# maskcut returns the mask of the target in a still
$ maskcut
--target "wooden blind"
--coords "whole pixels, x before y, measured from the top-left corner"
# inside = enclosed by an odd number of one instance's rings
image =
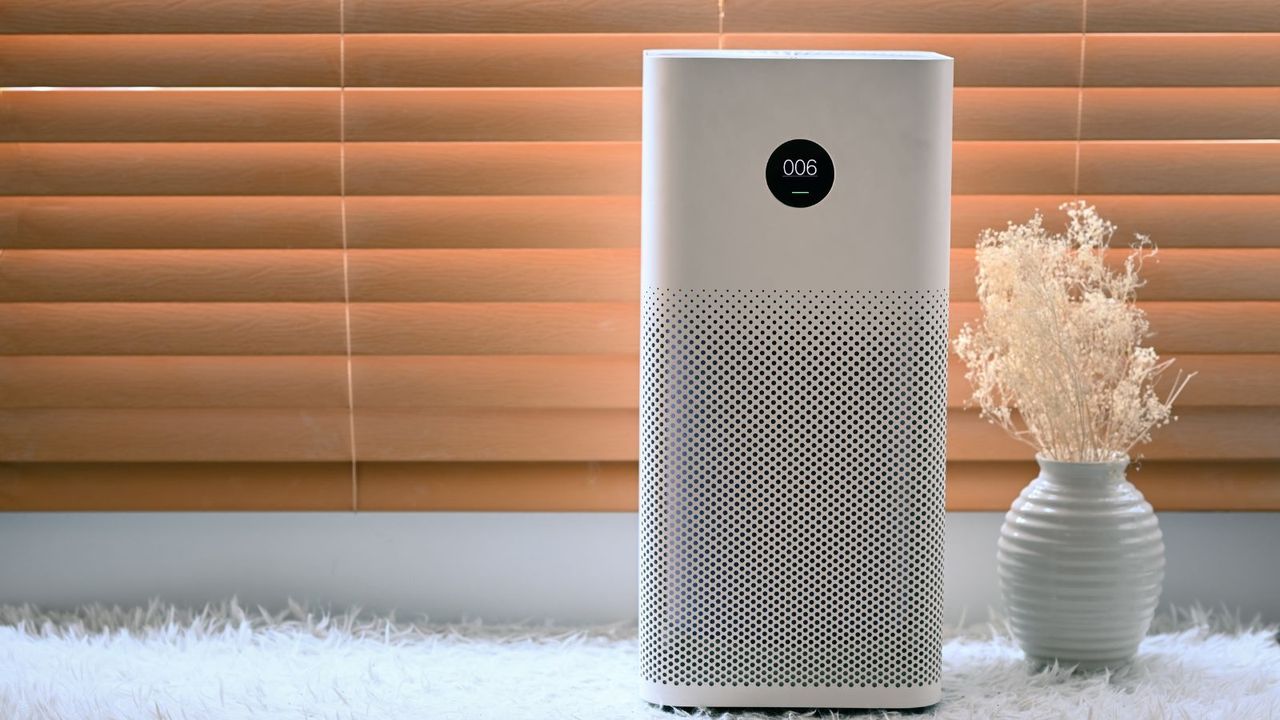
[[[1178,423],[1162,431],[1133,477],[1160,509],[1280,509],[1280,7],[1274,0],[1044,0],[1032,3],[925,0],[483,0],[4,0],[0,7],[0,291],[0,509],[629,510],[636,505],[640,70],[642,48],[884,48],[934,50],[956,57],[953,325],[975,317],[972,244],[978,231],[1084,196],[1128,231],[1148,232],[1163,248],[1143,296],[1160,348],[1200,374],[1186,392]],[[948,504],[954,509],[1002,509],[1033,473],[1026,451],[961,407],[968,387],[952,368]]]

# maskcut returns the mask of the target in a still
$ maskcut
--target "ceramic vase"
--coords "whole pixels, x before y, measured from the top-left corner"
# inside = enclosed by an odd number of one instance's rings
[[[1151,506],[1125,476],[1128,459],[1099,463],[1060,462],[1038,457],[1040,472],[1014,502],[1005,519],[998,544],[997,563],[1002,597],[1013,635],[1031,662],[1041,665],[1056,662],[1086,670],[1115,667],[1130,661],[1150,626],[1162,586],[1164,571],[1164,549],[1161,531]]]

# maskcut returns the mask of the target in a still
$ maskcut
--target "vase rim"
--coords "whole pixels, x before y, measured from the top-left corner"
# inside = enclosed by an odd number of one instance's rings
[[[1090,466],[1105,467],[1118,465],[1127,467],[1131,462],[1131,458],[1127,455],[1117,455],[1115,459],[1102,461],[1067,461],[1050,458],[1041,453],[1035,455],[1036,462],[1042,466],[1048,464],[1052,465],[1073,466]]]

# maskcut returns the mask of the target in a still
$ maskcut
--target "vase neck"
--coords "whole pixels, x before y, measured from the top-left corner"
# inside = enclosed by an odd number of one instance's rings
[[[1126,481],[1125,472],[1128,465],[1128,458],[1109,462],[1068,462],[1051,460],[1041,457],[1037,457],[1042,477],[1055,481],[1078,484],[1092,484],[1107,485],[1120,483]]]

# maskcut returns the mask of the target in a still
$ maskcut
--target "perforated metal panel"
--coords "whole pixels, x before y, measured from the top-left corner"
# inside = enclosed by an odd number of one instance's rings
[[[698,291],[645,289],[643,296],[641,436],[641,673],[648,682],[679,686],[856,687],[909,688],[940,681],[945,466],[947,291]]]

